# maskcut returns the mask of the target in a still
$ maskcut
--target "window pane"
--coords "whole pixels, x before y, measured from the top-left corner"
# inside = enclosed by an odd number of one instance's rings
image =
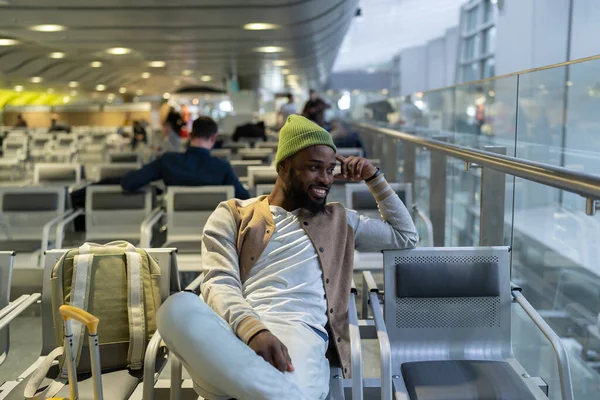
[[[465,82],[476,80],[480,79],[479,74],[479,68],[478,63],[471,63],[473,64],[469,64],[462,67],[462,81]]]
[[[492,21],[494,17],[495,5],[491,3],[491,1],[490,0],[486,0],[485,3],[484,18],[484,22],[488,22]]]
[[[495,27],[490,27],[492,28],[486,29],[483,33],[483,43],[482,54],[486,54],[493,53],[495,49],[495,45],[496,29]]]
[[[477,35],[474,35],[470,37],[466,39],[465,38],[464,45],[463,60],[467,61],[473,59],[476,55],[476,51]]]
[[[471,31],[477,27],[478,23],[479,6],[477,6],[471,9],[472,10],[467,11],[466,26],[467,31]]]
[[[495,76],[495,60],[493,57],[487,59],[482,63],[483,77],[484,78],[489,78]]]

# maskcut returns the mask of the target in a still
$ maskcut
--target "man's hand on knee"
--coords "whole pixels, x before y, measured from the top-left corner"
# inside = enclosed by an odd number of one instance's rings
[[[286,346],[275,336],[270,332],[265,330],[258,333],[252,338],[248,344],[251,349],[253,350],[265,360],[281,372],[293,372],[294,368]]]

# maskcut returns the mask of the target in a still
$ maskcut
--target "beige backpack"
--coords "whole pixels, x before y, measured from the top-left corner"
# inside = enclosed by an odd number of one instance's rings
[[[71,305],[93,314],[102,322],[98,329],[99,350],[102,362],[101,371],[107,371],[128,368],[134,370],[142,369],[146,346],[156,330],[156,313],[161,304],[160,289],[160,268],[156,262],[145,250],[137,249],[130,243],[123,241],[117,241],[103,245],[84,243],[81,247],[70,250],[64,254],[54,267],[51,275],[52,307],[55,332],[58,347],[48,356],[28,384],[25,395],[26,399],[39,399],[54,395],[66,384],[67,364],[63,358],[64,336],[64,320],[59,311],[62,305]],[[85,334],[86,326],[76,321],[72,321],[73,353],[78,374],[91,372],[90,354]],[[38,389],[56,357],[60,359],[61,374],[52,385],[40,393]]]

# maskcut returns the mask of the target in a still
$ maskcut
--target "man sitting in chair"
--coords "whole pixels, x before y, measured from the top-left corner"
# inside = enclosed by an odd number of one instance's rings
[[[329,390],[329,363],[325,353],[330,347],[345,376],[350,377],[350,352],[348,306],[353,270],[354,250],[374,252],[384,249],[414,247],[419,238],[408,210],[377,168],[364,158],[336,156],[336,148],[329,133],[304,117],[291,115],[281,130],[276,161],[278,178],[271,195],[242,201],[235,199],[220,204],[205,225],[202,248],[204,277],[199,298],[190,293],[180,293],[167,300],[157,315],[159,331],[170,349],[182,362],[194,380],[196,391],[206,399],[325,399]],[[328,193],[335,178],[366,182],[378,203],[382,219],[369,219],[337,203],[325,204]],[[341,172],[334,175],[337,158],[341,163]]]

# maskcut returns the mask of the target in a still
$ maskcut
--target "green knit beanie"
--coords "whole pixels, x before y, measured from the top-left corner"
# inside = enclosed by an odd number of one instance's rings
[[[315,123],[300,115],[290,115],[285,124],[280,131],[278,149],[276,155],[276,161],[275,165],[308,147],[318,145],[326,145],[332,148],[336,153],[337,149],[330,134],[330,133]]]

